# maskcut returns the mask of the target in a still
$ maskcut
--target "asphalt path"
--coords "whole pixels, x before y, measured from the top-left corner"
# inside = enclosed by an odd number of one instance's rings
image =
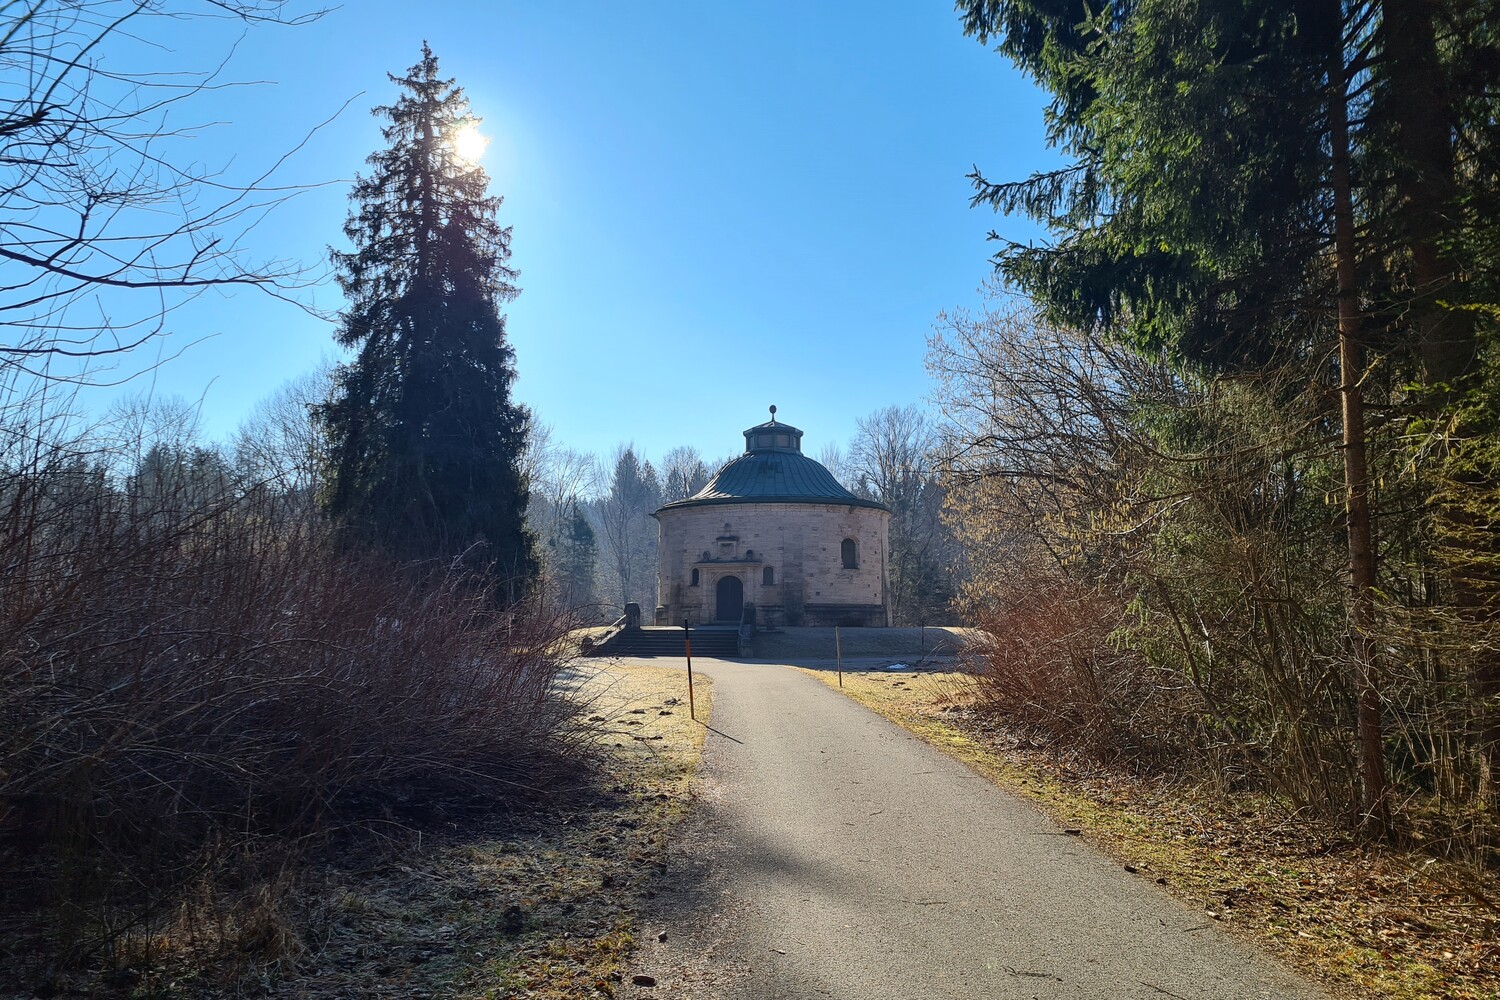
[[[1221,926],[1061,830],[1034,808],[814,679],[787,666],[697,659],[694,666],[714,678],[714,705],[704,752],[703,799],[643,921],[643,944],[622,993],[636,997],[877,1000],[1075,998],[1213,1000],[1327,997],[1226,933]],[[631,985],[632,975],[650,976],[655,985]]]

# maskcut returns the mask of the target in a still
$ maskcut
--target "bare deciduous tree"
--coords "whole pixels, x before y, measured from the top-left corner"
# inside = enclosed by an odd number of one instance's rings
[[[697,449],[687,446],[680,446],[667,452],[662,460],[661,476],[662,502],[669,503],[692,496],[708,482],[712,474]]]
[[[857,431],[848,451],[846,473],[852,476],[854,491],[884,503],[892,512],[890,551],[891,613],[897,624],[923,624],[944,618],[957,590],[959,557],[956,544],[942,518],[944,491],[937,466],[938,433],[925,414],[915,406],[887,407],[857,421]]]
[[[298,495],[311,504],[317,483],[321,450],[321,439],[312,420],[312,409],[327,399],[332,383],[332,365],[325,365],[289,381],[256,405],[234,434],[231,445],[237,471],[250,487],[270,488],[283,495]]]
[[[161,332],[166,311],[208,288],[241,284],[284,296],[300,282],[303,271],[292,262],[251,260],[243,237],[265,214],[296,191],[272,180],[286,155],[241,178],[197,162],[183,147],[205,130],[181,118],[196,97],[235,85],[225,78],[226,59],[197,70],[161,66],[161,48],[149,40],[169,21],[234,19],[244,23],[302,24],[321,15],[319,9],[298,13],[284,0],[32,0],[0,6],[0,130],[0,365],[0,369],[77,378],[61,361],[78,366],[128,352]]]
[[[857,485],[856,476],[848,461],[844,452],[837,443],[831,441],[824,444],[818,455],[818,462],[826,468],[840,484],[850,489]]]

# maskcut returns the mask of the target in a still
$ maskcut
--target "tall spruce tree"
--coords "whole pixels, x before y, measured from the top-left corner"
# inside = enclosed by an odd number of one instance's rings
[[[461,558],[472,567],[488,570],[507,583],[501,593],[513,595],[536,573],[533,541],[523,525],[528,495],[517,465],[529,428],[529,412],[510,398],[515,365],[499,306],[517,296],[516,271],[509,267],[511,230],[495,221],[501,198],[488,195],[486,173],[459,150],[460,137],[477,125],[461,89],[438,75],[438,62],[424,42],[421,60],[403,76],[390,76],[401,92],[393,104],[376,108],[388,146],[369,157],[370,175],[357,178],[344,231],[355,249],[331,255],[348,302],[336,339],[358,355],[337,370],[334,396],[317,412],[328,437],[329,461],[323,491],[325,506],[359,538],[406,560]]]

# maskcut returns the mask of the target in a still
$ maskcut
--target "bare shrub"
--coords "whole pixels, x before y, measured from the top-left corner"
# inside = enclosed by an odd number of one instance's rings
[[[52,926],[76,956],[98,951],[171,900],[218,853],[281,844],[360,823],[419,822],[437,810],[510,800],[544,791],[571,753],[568,703],[555,695],[557,639],[566,626],[529,607],[494,610],[492,583],[455,566],[404,567],[342,548],[301,496],[242,481],[216,450],[168,442],[147,447],[126,476],[107,471],[112,455],[85,438],[65,439],[45,424],[12,422],[0,482],[0,867],[24,866],[37,881],[37,895],[9,896],[11,907],[50,903],[54,913],[80,915]]]
[[[1002,305],[980,316],[952,316],[928,353],[947,419],[947,516],[971,566],[959,600],[964,613],[990,638],[976,647],[986,707],[1057,745],[1079,749],[1099,758],[1162,766],[1199,740],[1198,704],[1180,678],[1167,677],[1139,651],[1114,639],[1132,620],[1130,570],[1145,533],[1122,528],[1138,510],[1137,414],[1143,399],[1176,400],[1184,387],[1166,364],[1041,323],[1020,309]]]
[[[1111,641],[1128,611],[1117,598],[1062,576],[1034,573],[1017,576],[985,606],[976,623],[983,637],[969,652],[976,655],[984,708],[1005,717],[1014,725],[1041,735],[1047,742],[1080,749],[1099,759],[1162,767],[1190,742],[1191,714],[1185,716],[1178,692],[1153,678],[1143,657]]]

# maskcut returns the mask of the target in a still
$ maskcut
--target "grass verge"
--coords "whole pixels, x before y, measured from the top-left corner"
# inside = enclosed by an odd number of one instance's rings
[[[639,929],[636,909],[664,858],[668,837],[689,806],[706,728],[688,717],[686,674],[672,669],[607,665],[592,667],[576,687],[599,751],[594,766],[573,789],[558,790],[548,806],[448,823],[442,829],[400,830],[383,843],[368,838],[316,860],[248,907],[220,914],[227,925],[213,936],[214,948],[196,948],[190,928],[165,929],[150,956],[125,960],[105,981],[62,983],[51,993],[162,998],[245,996],[287,997],[530,998],[537,1000],[614,996],[627,972]],[[701,677],[695,686],[698,719],[708,719],[712,683]]]
[[[647,878],[662,868],[670,832],[687,813],[707,728],[689,717],[686,673],[670,668],[612,665],[600,669],[583,690],[595,709],[590,721],[600,725],[611,798],[560,835],[561,842],[529,857],[519,866],[520,880],[532,889],[531,929],[514,950],[485,968],[471,970],[460,995],[489,998],[525,997],[546,1000],[592,996],[612,997],[625,976],[638,931],[635,904],[644,897]],[[711,681],[700,676],[694,685],[698,719],[706,721],[711,710]]]
[[[1245,796],[1227,800],[1192,787],[1089,769],[1072,760],[1044,752],[972,711],[971,680],[960,673],[845,672],[843,693],[894,722],[1008,790],[1028,798],[1068,830],[1076,832],[1140,877],[1150,879],[1242,936],[1258,940],[1339,996],[1383,996],[1395,1000],[1495,1000],[1500,997],[1500,878],[1472,867],[1412,852],[1364,846],[1280,812],[1266,799]],[[836,677],[827,671],[805,671],[835,688]]]

